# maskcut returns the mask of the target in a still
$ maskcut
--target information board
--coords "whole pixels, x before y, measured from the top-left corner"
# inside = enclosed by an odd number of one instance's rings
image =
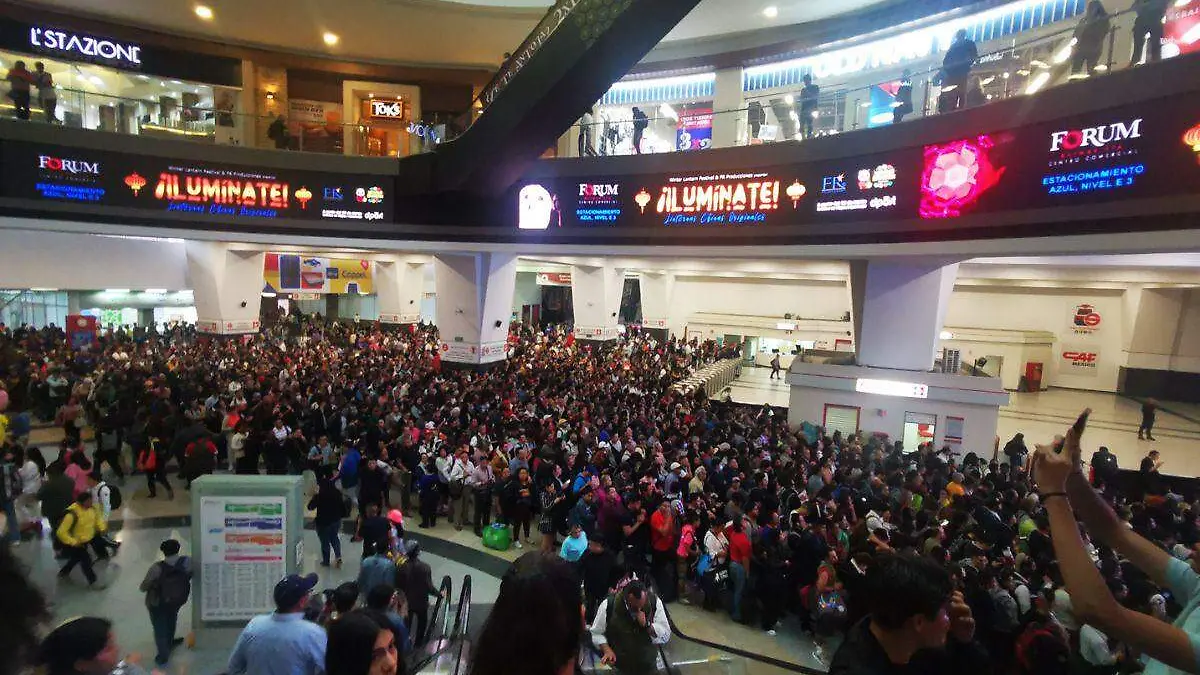
[[[289,550],[286,541],[286,499],[282,497],[202,497],[200,506],[202,559],[201,574],[201,621],[243,620],[274,610],[273,590],[278,581],[286,575],[286,557]]]
[[[104,207],[122,207],[222,221],[242,221],[286,218],[290,219],[336,221],[392,221],[393,215],[391,196],[393,182],[387,177],[286,170],[165,158],[6,140],[3,144],[3,181],[0,186],[2,196],[48,202],[73,203]]]

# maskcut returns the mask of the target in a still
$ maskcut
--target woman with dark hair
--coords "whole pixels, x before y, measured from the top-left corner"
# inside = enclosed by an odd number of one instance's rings
[[[348,613],[330,622],[327,628],[328,637],[325,660],[325,675],[404,675],[403,663],[399,657],[393,629],[385,614],[376,610],[360,609]]]
[[[58,626],[41,642],[40,663],[45,669],[46,675],[97,675],[102,674],[139,675],[145,672],[140,666],[121,660],[119,647],[112,630],[112,625],[109,620],[97,617],[80,617],[68,621]]]
[[[517,559],[501,581],[499,595],[474,649],[478,657],[471,666],[470,675],[507,675],[513,673],[524,675],[567,675],[574,672],[583,632],[583,609],[579,593],[580,582],[574,567],[560,558],[538,552],[530,552]]]

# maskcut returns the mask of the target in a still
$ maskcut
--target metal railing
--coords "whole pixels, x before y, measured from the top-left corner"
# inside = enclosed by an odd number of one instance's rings
[[[690,394],[703,389],[709,398],[713,398],[734,381],[740,373],[742,362],[741,358],[732,358],[715,362],[698,370],[690,376],[674,384],[673,389],[681,393]]]
[[[645,109],[653,108],[638,148],[634,148],[635,133],[632,119],[595,120],[589,125],[575,124],[564,139],[565,157],[648,154],[793,141],[852,132],[859,129],[888,125],[1036,93],[1051,87],[1128,68],[1133,50],[1135,12],[1129,10],[1107,16],[1108,28],[1099,44],[1090,39],[1086,49],[1078,42],[1079,20],[1062,28],[980,54],[975,61],[963,91],[943,79],[940,64],[909,73],[911,104],[893,98],[902,78],[895,76],[858,86],[820,81],[821,92],[814,103],[801,101],[800,85],[766,94],[747,93],[743,107],[714,111],[696,104],[641,104]],[[706,139],[687,131],[689,122],[711,116],[711,137]],[[749,110],[754,104],[756,120],[749,119]]]

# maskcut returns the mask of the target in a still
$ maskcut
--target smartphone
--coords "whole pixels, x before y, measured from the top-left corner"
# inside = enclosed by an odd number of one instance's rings
[[[1087,421],[1091,413],[1091,409],[1087,407],[1079,416],[1072,426],[1072,429],[1075,433],[1077,438],[1081,438],[1086,426]],[[1053,449],[1055,453],[1061,453],[1066,439],[1062,441],[1055,442]]]

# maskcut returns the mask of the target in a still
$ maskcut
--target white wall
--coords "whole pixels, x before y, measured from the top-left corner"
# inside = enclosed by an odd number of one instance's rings
[[[855,392],[802,387],[793,385],[790,390],[789,411],[789,425],[796,427],[804,420],[817,425],[823,425],[825,404],[830,404],[860,407],[859,428],[868,434],[876,432],[886,433],[891,441],[902,440],[905,412],[932,414],[937,416],[934,443],[939,450],[944,442],[947,416],[964,417],[962,453],[974,452],[982,457],[989,458],[998,423],[998,406],[992,406],[863,394]]]
[[[1180,320],[1179,327],[1175,348],[1175,354],[1171,365],[1173,370],[1196,373],[1200,373],[1200,289],[1187,289],[1182,308],[1183,312]]]
[[[951,296],[946,321],[947,326],[967,328],[985,328],[1048,331],[1056,335],[1052,360],[1044,365],[1044,372],[1053,386],[1112,392],[1116,390],[1119,367],[1122,360],[1122,290],[1101,290],[1079,291],[1051,289],[959,286]],[[1065,347],[1079,347],[1098,353],[1097,367],[1093,376],[1073,374],[1061,367],[1061,354]],[[1073,331],[1072,319],[1076,306],[1083,303],[1092,304],[1103,319],[1091,334],[1078,334]]]
[[[721,313],[782,318],[785,313],[791,313],[799,318],[840,320],[844,313],[850,310],[849,295],[845,281],[786,280],[709,277],[681,277],[676,279],[671,299],[670,330],[681,337],[691,315],[698,312]]]
[[[541,287],[536,284],[537,272],[518,271],[516,275],[516,281],[513,304],[513,311],[519,318],[521,310],[524,305],[541,305]]]
[[[0,230],[0,287],[20,289],[35,288],[56,288],[64,290],[93,290],[109,288],[126,288],[136,290],[151,288],[163,288],[174,291],[192,288],[187,276],[188,267],[183,243],[68,233],[41,232],[26,230]]]

